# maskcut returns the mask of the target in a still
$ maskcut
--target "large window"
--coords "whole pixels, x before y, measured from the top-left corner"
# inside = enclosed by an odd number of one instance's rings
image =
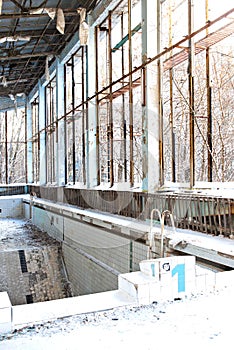
[[[139,66],[142,62],[141,9],[141,1],[134,1],[131,8],[128,7],[128,1],[122,1],[114,11],[109,14],[108,18],[96,28],[97,72],[97,86],[99,91],[103,89],[103,93],[98,95],[97,100],[98,108],[99,138],[98,142],[99,146],[99,170],[101,183],[110,183],[111,186],[115,183],[127,182],[132,185],[142,184],[142,111],[141,70],[135,74],[122,78],[126,74],[130,73],[135,66]]]
[[[175,45],[172,50],[163,57],[163,87],[162,91],[163,101],[164,139],[164,176],[166,181],[181,182],[189,182],[193,171],[194,181],[233,181],[233,166],[232,161],[234,156],[233,149],[233,104],[234,82],[233,25],[227,17],[223,17],[213,27],[201,31],[189,40],[180,45]],[[190,7],[189,1],[178,1],[164,2],[162,6],[162,47],[169,47],[182,39],[186,35],[192,33],[230,9],[231,2],[226,0],[219,6],[215,2],[206,0],[194,1],[194,6]],[[182,26],[181,15],[186,19]],[[191,17],[191,22],[188,21],[189,13]]]
[[[151,7],[147,1],[133,0],[123,0],[118,2],[94,28],[94,45],[80,47],[77,52],[73,52],[64,66],[64,115],[61,119],[64,124],[65,184],[94,184],[103,185],[109,188],[117,184],[134,187],[154,188],[171,182],[190,183],[190,188],[198,181],[233,181],[233,83],[234,69],[233,46],[233,25],[231,17],[223,13],[231,8],[231,0],[224,0],[219,7],[214,1],[198,0],[193,2],[186,0],[155,1],[159,7],[150,13]],[[56,176],[57,133],[56,106],[56,77],[46,86],[46,145],[47,183],[55,184]],[[40,141],[38,135],[38,100],[33,106],[33,178],[36,183],[39,178],[39,161]],[[6,154],[5,127],[4,123],[0,125],[1,135],[1,155]],[[95,174],[92,173],[92,164],[96,160],[94,168]],[[3,160],[1,167],[8,168]],[[154,171],[158,173],[156,177],[152,175]],[[5,179],[5,171],[1,176]]]
[[[6,184],[21,183],[26,183],[25,158],[25,109],[15,108],[16,109],[5,112],[0,113],[0,155],[1,159],[0,166],[0,183]]]
[[[56,133],[57,129],[56,118],[56,76],[49,83],[46,87],[45,91],[46,97],[46,149],[47,179],[47,183],[51,184],[55,184],[56,180],[56,163],[55,159],[56,155]]]
[[[33,173],[32,175],[32,179],[34,183],[38,183],[39,181],[40,158],[40,144],[39,123],[39,101],[38,97],[32,102],[31,106],[32,116],[32,169]]]
[[[86,59],[85,48],[81,47],[70,59],[65,65],[65,91],[66,101],[65,108],[66,116],[65,120],[66,124],[66,140],[65,144],[66,150],[66,171],[67,177],[66,182],[70,184],[81,183],[85,183],[85,132],[86,110],[84,102],[86,95]]]

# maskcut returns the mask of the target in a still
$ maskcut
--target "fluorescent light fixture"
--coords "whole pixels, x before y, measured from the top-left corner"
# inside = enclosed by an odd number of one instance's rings
[[[3,77],[1,77],[0,78],[2,78],[2,82],[1,80],[0,85],[2,85],[6,87],[6,86],[17,83],[25,83],[29,81],[27,79],[13,80],[7,80],[5,77],[5,81]],[[8,85],[3,85],[6,84]]]
[[[76,11],[80,14],[80,20],[79,33],[80,45],[83,46],[87,45],[88,44],[89,34],[89,27],[87,23],[85,21],[86,13],[86,9],[84,8],[80,8]]]
[[[46,59],[45,68],[45,77],[46,81],[49,81],[50,80],[49,67],[49,58],[47,55]]]
[[[10,99],[13,101],[15,101],[15,98],[13,94],[9,94]]]
[[[2,85],[5,87],[7,87],[7,80],[5,76],[2,76]]]
[[[30,41],[31,39],[31,37],[29,36],[24,36],[26,37],[16,35],[14,36],[4,37],[0,38],[0,45],[1,43],[10,42],[25,41]]]
[[[47,13],[49,17],[53,20],[55,18],[56,12],[56,8],[41,8],[37,9],[33,9],[29,11],[31,12],[28,12],[33,15],[42,14],[43,14]]]
[[[58,31],[62,34],[64,34],[65,24],[65,19],[64,14],[62,9],[58,8],[57,13],[57,20],[56,27]]]
[[[63,11],[61,8],[55,9],[57,8],[41,8],[37,9],[31,9],[29,13],[33,15],[42,14],[48,14],[49,17],[53,20],[54,20],[56,15],[57,15],[57,20],[56,27],[58,31],[62,34],[64,34],[65,24],[65,19]]]

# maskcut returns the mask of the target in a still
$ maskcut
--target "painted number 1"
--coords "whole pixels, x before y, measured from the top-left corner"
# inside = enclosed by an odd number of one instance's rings
[[[174,277],[177,273],[178,275],[178,292],[185,292],[185,264],[179,264],[175,266],[172,271],[172,277]]]

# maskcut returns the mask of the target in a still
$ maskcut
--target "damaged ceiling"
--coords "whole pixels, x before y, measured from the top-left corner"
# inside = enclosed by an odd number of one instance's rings
[[[88,12],[94,8],[96,1],[79,1],[75,0],[71,1],[63,0],[0,0],[0,97],[13,96],[18,96],[23,93],[27,95],[37,83],[39,78],[45,73],[46,61],[50,60],[59,55],[76,31],[78,31],[81,17],[78,9],[83,8]]]

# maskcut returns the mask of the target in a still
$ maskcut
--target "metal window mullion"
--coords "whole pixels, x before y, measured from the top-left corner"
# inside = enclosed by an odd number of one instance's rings
[[[95,103],[96,111],[96,158],[97,178],[97,185],[100,185],[100,128],[99,123],[100,125],[99,116],[99,97],[97,93],[96,98],[96,105]],[[99,30],[99,26],[95,26],[95,60],[96,68],[95,70],[96,78],[95,82],[96,86],[96,93],[98,92],[99,86],[99,73],[98,75],[99,69],[99,59],[98,42]]]
[[[208,165],[207,170],[208,174],[208,182],[212,182],[213,178],[212,169],[212,148],[213,144],[212,137],[212,89],[210,85],[210,49],[208,46],[206,49],[206,87],[207,109],[207,141],[208,145],[207,156]],[[209,12],[208,1],[210,0],[206,0],[206,23],[208,23],[209,19]],[[209,28],[207,28],[206,30],[206,34],[208,37],[209,33]]]
[[[190,134],[190,188],[194,188],[193,187],[195,183],[195,152],[194,131],[194,119],[195,115],[194,110],[194,80],[193,71],[194,67],[193,63],[194,57],[194,40],[191,36],[191,35],[193,31],[193,9],[194,7],[193,0],[188,0],[188,32],[189,38],[188,42],[189,42],[188,65],[188,77],[189,99],[189,122],[190,128],[189,126]]]
[[[8,135],[7,119],[8,115],[7,114],[7,110],[5,113],[5,121],[4,119],[5,123],[5,181],[7,185],[8,183],[8,137],[7,133]]]
[[[176,172],[175,153],[175,142],[174,123],[174,113],[173,94],[173,68],[170,68],[169,72],[170,90],[170,119],[171,147],[171,163],[172,173],[171,178],[172,182],[176,182]],[[169,7],[169,45],[171,48],[172,44],[172,13],[171,2],[170,0]],[[171,50],[170,53],[170,57],[174,56],[173,55],[173,50]]]
[[[32,122],[32,181],[34,184],[36,176],[35,173],[37,159],[36,154],[36,131],[35,124],[36,126],[35,117],[35,111],[36,107],[35,105],[35,101],[31,103]]]
[[[39,98],[38,101],[36,112],[37,126],[37,143],[38,141],[37,150],[37,156],[38,162],[36,163],[37,165],[37,177],[36,181],[40,182],[39,181],[40,177],[40,140],[39,123]]]
[[[64,163],[65,161],[65,172],[64,176],[65,184],[67,184],[67,179],[68,181],[67,174],[67,168],[68,164],[67,155],[67,119],[65,116],[64,120],[64,143],[65,151],[64,149],[65,158]],[[67,97],[66,93],[67,88],[66,87],[67,79],[66,75],[67,75],[66,65],[64,65],[64,111],[66,116],[67,112]]]
[[[36,100],[35,115],[36,133],[35,133],[37,136],[37,154],[36,171],[36,182],[40,181],[39,180],[39,176],[40,162],[40,140],[39,123],[39,104],[38,97]]]
[[[43,88],[44,100],[43,107],[44,111],[43,116],[43,124],[44,128],[42,128],[41,132],[43,136],[43,140],[44,144],[42,147],[45,147],[45,152],[44,150],[45,158],[44,162],[45,166],[45,178],[46,184],[48,181],[48,175],[47,170],[48,172],[48,168],[47,161],[48,163],[47,145],[47,135],[48,131],[47,124],[47,88],[45,88],[44,90]],[[44,136],[43,134],[44,132]]]
[[[128,0],[128,30],[129,44],[128,49],[129,69],[129,122],[130,142],[130,186],[133,187],[134,183],[134,168],[133,149],[133,97],[132,84],[133,80],[132,75],[132,46],[131,25],[132,7],[132,3],[131,0]]]
[[[123,137],[123,148],[124,168],[124,181],[127,182],[127,132],[126,125],[125,106],[125,97],[123,92],[122,99],[122,117]],[[125,72],[124,69],[124,63],[125,59],[124,52],[124,46],[123,44],[121,48],[122,58],[122,75],[123,77]],[[121,39],[123,39],[124,35],[124,15],[122,11],[121,16]],[[124,86],[124,80],[122,83],[122,86]]]
[[[110,187],[112,187],[114,183],[114,174],[113,153],[113,105],[112,84],[112,46],[111,48],[112,42],[112,15],[111,11],[109,11],[108,20],[108,50],[109,70],[109,82],[110,86],[109,95],[109,115],[108,130],[108,134],[109,146],[108,144],[109,150],[109,162],[110,166],[109,169],[110,183]]]
[[[24,127],[25,133],[24,137],[25,147],[25,160],[24,165],[25,181],[27,185],[28,182],[28,163],[27,159],[28,153],[28,149],[27,134],[28,136],[27,129],[27,105],[25,101],[25,122]]]
[[[54,107],[53,99],[54,95],[53,92],[54,89],[51,83],[50,96],[50,123],[51,127],[50,140],[50,144],[51,166],[51,184],[54,180],[54,144],[53,140],[54,136],[53,128],[54,126],[54,110],[53,105]]]
[[[74,56],[72,56],[72,111],[73,109],[72,116],[72,170],[73,184],[75,184],[76,180],[76,158],[75,141],[75,120],[74,116],[75,98],[75,87],[74,68]]]

